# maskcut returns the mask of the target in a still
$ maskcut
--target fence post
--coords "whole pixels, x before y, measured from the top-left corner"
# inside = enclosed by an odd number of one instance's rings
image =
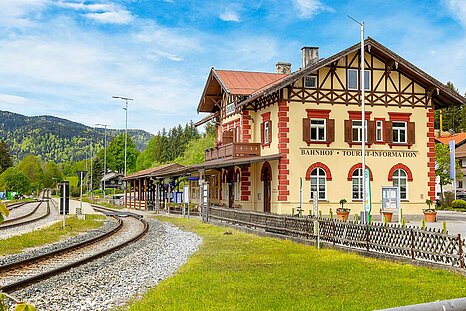
[[[366,227],[366,248],[369,253],[370,250],[370,243],[369,228],[369,224],[367,224]]]
[[[336,241],[336,235],[335,237],[336,233],[336,223],[333,221],[331,221],[333,226],[333,245],[335,245]]]
[[[459,252],[459,256],[460,268],[464,268],[464,262],[462,246],[461,234],[458,234],[458,240]]]
[[[413,229],[410,229],[411,241],[411,255],[412,259],[415,259],[414,244],[414,234]]]

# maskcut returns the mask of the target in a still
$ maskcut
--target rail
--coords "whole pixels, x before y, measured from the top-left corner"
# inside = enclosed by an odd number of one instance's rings
[[[13,282],[12,282],[1,287],[1,291],[9,293],[29,285],[40,281],[73,268],[84,264],[109,254],[127,245],[136,241],[146,234],[149,224],[138,216],[128,215],[130,217],[137,219],[143,223],[143,229],[137,235],[114,246],[87,257],[53,269],[40,273],[36,275]],[[76,250],[110,237],[121,229],[121,225],[119,225],[120,229],[109,234],[100,235],[94,239],[83,242],[69,247],[69,248],[57,251],[54,251],[12,264],[6,265],[0,267],[0,275],[4,274],[7,271],[18,269],[23,269],[30,266],[31,264],[43,261],[47,259],[54,258],[67,253],[72,250]],[[100,210],[106,210],[105,208],[99,207]]]

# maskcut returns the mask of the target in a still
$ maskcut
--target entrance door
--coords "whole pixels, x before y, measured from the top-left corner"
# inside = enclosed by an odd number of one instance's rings
[[[234,182],[231,180],[229,180],[228,184],[229,194],[228,192],[229,198],[229,208],[233,208],[234,200],[235,198],[234,193]]]
[[[266,213],[270,213],[271,209],[271,174],[270,169],[268,166],[264,167],[263,175],[264,189],[263,194],[264,192],[264,212]]]

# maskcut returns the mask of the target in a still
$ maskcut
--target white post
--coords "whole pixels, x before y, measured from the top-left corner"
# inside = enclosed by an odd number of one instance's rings
[[[126,107],[124,108],[125,112],[125,138],[124,157],[124,176],[126,179],[127,171],[127,124],[128,106],[128,99],[126,99]],[[125,192],[125,209],[126,207],[126,185],[124,185],[125,189],[124,194]]]
[[[302,210],[303,196],[302,181],[302,177],[300,177],[300,211],[299,211],[301,214]]]
[[[105,125],[104,130],[104,175],[103,173],[104,179],[103,183],[104,197],[104,201],[105,203],[106,195],[106,184],[105,175],[107,174],[106,163],[106,155],[107,149],[106,151],[107,145],[107,137],[106,135],[107,125]]]
[[[82,186],[83,182],[83,172],[80,172],[80,214],[82,214],[82,192],[83,184]]]
[[[63,184],[61,184],[60,187],[63,187],[63,206],[62,210],[63,214],[63,230],[64,230],[66,225],[65,214],[66,198],[67,195],[66,190],[66,186]]]

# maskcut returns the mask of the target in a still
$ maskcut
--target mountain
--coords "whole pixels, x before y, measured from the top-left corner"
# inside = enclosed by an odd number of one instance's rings
[[[21,160],[26,154],[34,154],[46,161],[52,160],[58,163],[62,162],[82,160],[86,158],[87,153],[90,157],[91,143],[92,142],[94,153],[102,148],[104,144],[104,128],[94,128],[75,122],[52,116],[36,116],[30,117],[10,112],[0,110],[0,139],[5,140],[9,147],[15,161]],[[137,147],[140,151],[144,150],[148,142],[154,135],[142,130],[128,129],[128,134],[135,142]],[[113,137],[125,132],[123,130],[107,129],[107,147]]]

